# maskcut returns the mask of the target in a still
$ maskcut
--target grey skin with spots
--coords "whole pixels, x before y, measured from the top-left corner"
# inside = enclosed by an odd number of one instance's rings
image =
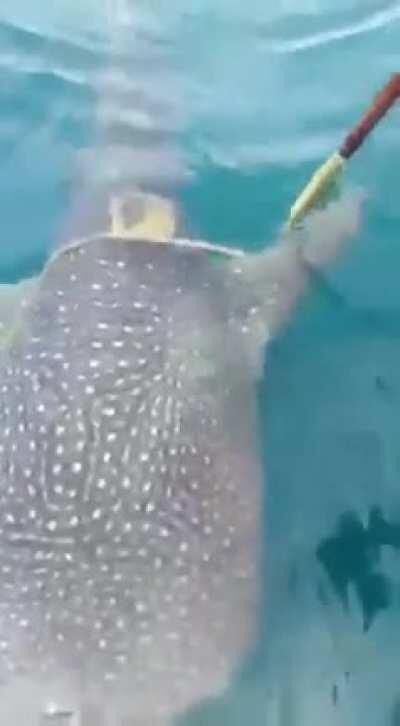
[[[14,333],[0,353],[0,498],[0,723],[12,726],[164,726],[199,700],[221,692],[256,638],[259,605],[262,484],[256,417],[255,382],[261,370],[265,340],[283,323],[308,281],[307,255],[288,242],[264,254],[234,259],[170,244],[99,237],[57,252],[38,280],[27,287],[25,304],[15,308]],[[337,234],[336,248],[349,231],[346,225]]]

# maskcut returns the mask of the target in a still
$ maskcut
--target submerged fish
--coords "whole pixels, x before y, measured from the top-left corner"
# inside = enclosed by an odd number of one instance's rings
[[[2,306],[6,332],[0,356],[0,722],[12,726],[126,726],[168,724],[191,705],[222,690],[256,639],[259,609],[262,488],[263,484],[257,431],[256,382],[262,371],[265,342],[280,328],[309,282],[309,265],[326,265],[344,242],[355,233],[358,203],[345,201],[313,216],[301,246],[292,238],[258,255],[234,254],[150,233],[146,225],[125,232],[115,219],[112,232],[72,243],[54,253],[39,278],[2,291]]]

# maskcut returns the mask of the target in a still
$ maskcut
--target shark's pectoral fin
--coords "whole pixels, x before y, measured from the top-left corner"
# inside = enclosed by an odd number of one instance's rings
[[[16,340],[21,329],[24,318],[24,311],[31,301],[36,289],[38,282],[38,278],[30,278],[14,284],[0,284],[0,349],[7,349]]]

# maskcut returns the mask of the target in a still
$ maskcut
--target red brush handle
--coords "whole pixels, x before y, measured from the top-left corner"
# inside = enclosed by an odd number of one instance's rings
[[[384,88],[378,95],[372,105],[355,128],[348,134],[339,151],[340,155],[348,160],[361,145],[366,137],[400,96],[400,73],[396,73],[390,80]]]

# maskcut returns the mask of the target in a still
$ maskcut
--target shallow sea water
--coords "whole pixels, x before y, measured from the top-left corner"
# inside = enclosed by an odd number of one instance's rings
[[[109,186],[136,185],[171,193],[179,200],[185,232],[214,241],[256,250],[273,241],[294,197],[313,170],[340,142],[345,132],[391,73],[400,69],[400,6],[397,2],[292,0],[271,3],[226,1],[157,2],[59,2],[46,9],[25,0],[13,0],[0,8],[0,216],[2,228],[0,271],[1,281],[14,281],[40,270],[53,244],[75,227],[77,203],[86,195],[95,204]],[[256,726],[301,726],[312,723],[343,726],[397,726],[400,722],[400,686],[398,675],[400,604],[400,408],[400,275],[399,228],[400,151],[399,110],[394,109],[349,167],[345,182],[367,190],[362,230],[352,247],[326,277],[327,286],[313,290],[285,332],[269,347],[260,394],[266,473],[265,605],[258,649],[226,697],[199,709],[184,722],[193,725],[242,724],[245,719]]]

